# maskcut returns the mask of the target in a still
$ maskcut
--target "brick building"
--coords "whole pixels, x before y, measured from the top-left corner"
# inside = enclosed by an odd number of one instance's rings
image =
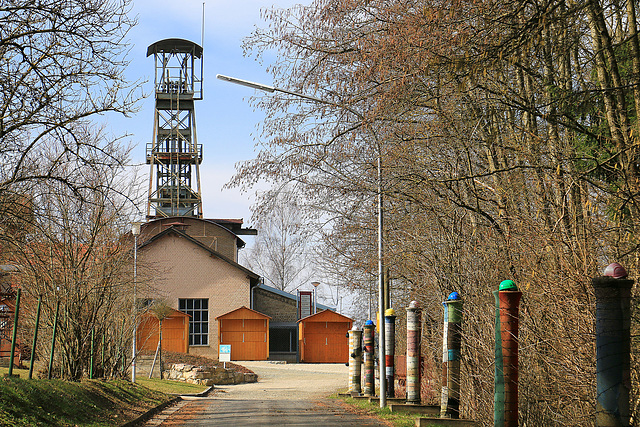
[[[242,220],[209,220],[190,217],[172,217],[153,220],[142,225],[139,239],[138,254],[139,272],[141,284],[146,280],[149,286],[147,294],[139,297],[152,300],[161,300],[171,307],[189,315],[189,353],[218,358],[217,316],[250,304],[251,289],[259,284],[259,276],[237,262],[237,251],[245,245],[237,233],[253,234],[252,230],[241,228]]]
[[[269,359],[296,361],[298,350],[298,298],[294,295],[260,283],[260,276],[238,263],[238,250],[246,245],[239,235],[244,234],[255,234],[255,230],[242,228],[242,220],[210,220],[191,217],[171,217],[152,220],[142,225],[138,243],[138,258],[141,299],[161,301],[173,308],[189,315],[188,352],[212,358],[218,358],[218,317],[244,306],[270,317],[269,330]],[[318,311],[333,309],[321,304],[317,304]],[[148,283],[148,292],[143,291]]]
[[[270,345],[269,346],[269,360],[284,360],[292,362],[297,361],[298,349],[298,301],[297,296],[263,284],[260,284],[252,289],[252,305],[253,309],[271,317],[269,328]],[[331,308],[321,304],[317,304],[318,311],[327,309],[331,310]]]

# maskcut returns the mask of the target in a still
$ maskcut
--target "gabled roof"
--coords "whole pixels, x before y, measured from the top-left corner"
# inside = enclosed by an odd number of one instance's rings
[[[278,289],[261,283],[257,287],[258,289],[262,289],[264,290],[292,300],[297,301],[296,295]],[[323,310],[331,310],[333,311],[336,310],[332,307],[317,303],[317,308]]]
[[[245,306],[243,306],[222,315],[216,317],[216,321],[222,318],[229,319],[271,319],[271,317],[254,310],[250,309]]]
[[[176,216],[170,217],[161,217],[150,220],[142,225],[145,229],[155,222],[162,223],[166,221],[170,221],[172,222],[162,224],[165,226],[169,226],[174,225],[178,227],[187,227],[191,224],[186,224],[184,220],[203,222],[211,224],[224,230],[232,235],[236,239],[236,248],[244,248],[246,244],[239,236],[240,234],[245,235],[253,235],[257,234],[257,231],[249,228],[242,228],[243,220],[241,219],[207,219],[194,217]]]
[[[317,313],[303,318],[297,321],[299,322],[308,321],[320,321],[318,322],[327,321],[340,321],[353,322],[353,319],[350,318],[330,310],[324,310]]]
[[[208,252],[213,256],[229,264],[247,274],[251,280],[251,286],[257,286],[260,276],[243,266],[201,243],[201,242],[185,233],[174,226],[171,226],[161,232],[156,234],[149,239],[139,245],[138,248],[141,249],[168,235],[173,233],[187,240]]]

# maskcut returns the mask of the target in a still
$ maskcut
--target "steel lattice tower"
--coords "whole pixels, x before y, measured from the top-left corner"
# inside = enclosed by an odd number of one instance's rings
[[[176,216],[192,216],[202,218],[202,204],[199,169],[202,159],[202,144],[197,144],[194,101],[202,99],[202,47],[190,41],[181,39],[165,39],[148,46],[147,57],[154,55],[155,69],[154,85],[155,91],[155,109],[153,131],[153,142],[147,144],[146,159],[150,167],[150,174],[147,213],[148,218]]]

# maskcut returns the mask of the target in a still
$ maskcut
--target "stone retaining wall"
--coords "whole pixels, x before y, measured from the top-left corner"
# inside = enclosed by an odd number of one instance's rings
[[[257,375],[254,373],[246,373],[238,372],[220,367],[203,367],[186,364],[172,364],[169,370],[164,370],[164,378],[177,381],[183,381],[189,383],[207,386],[216,385],[222,385],[246,383],[257,382]]]

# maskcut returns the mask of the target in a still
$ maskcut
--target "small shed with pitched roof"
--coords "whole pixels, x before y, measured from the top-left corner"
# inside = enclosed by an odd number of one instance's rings
[[[231,345],[231,353],[230,360],[234,361],[243,360],[267,360],[269,356],[269,325],[270,317],[249,308],[244,306],[217,317],[218,325],[218,341],[220,345]]]
[[[330,310],[324,310],[313,315],[303,318],[298,321],[300,357],[300,362],[313,363],[347,363],[349,359],[348,342],[347,335],[353,324],[353,320],[347,317]]]

